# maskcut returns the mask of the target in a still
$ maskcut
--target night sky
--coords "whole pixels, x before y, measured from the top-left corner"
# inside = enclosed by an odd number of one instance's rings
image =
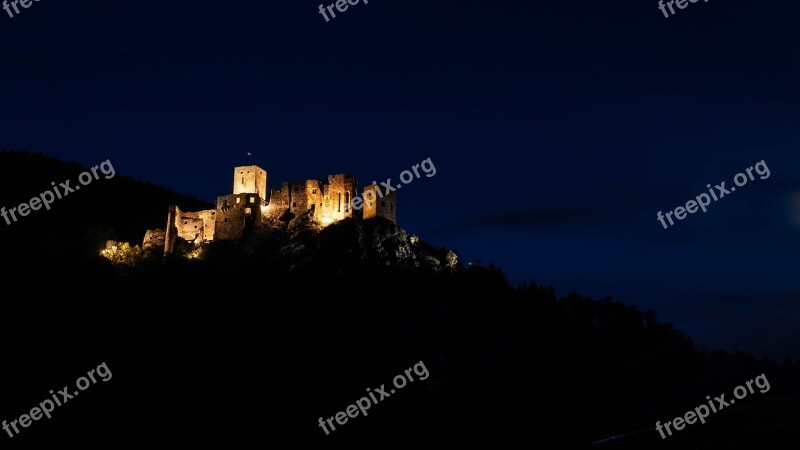
[[[269,172],[269,186],[344,172],[354,174],[361,185],[391,178],[430,156],[437,170],[435,177],[417,179],[398,193],[398,224],[436,245],[457,249],[462,260],[500,265],[513,283],[534,279],[565,293],[574,290],[599,298],[607,295],[655,312],[691,335],[700,346],[744,349],[759,355],[800,358],[800,279],[797,275],[800,240],[800,37],[796,23],[800,7],[796,2],[716,0],[693,3],[666,20],[655,1],[506,2],[377,0],[356,4],[326,24],[314,1],[147,2],[40,0],[12,19],[0,9],[0,148],[35,151],[92,166],[110,158],[117,172],[210,200],[231,192],[231,169],[238,164],[258,164]],[[655,214],[676,208],[724,180],[730,188],[735,175],[764,159],[772,176],[754,181],[664,231]]]

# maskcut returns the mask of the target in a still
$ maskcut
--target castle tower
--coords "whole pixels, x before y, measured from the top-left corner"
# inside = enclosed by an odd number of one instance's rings
[[[267,198],[267,172],[259,167],[254,165],[249,166],[243,166],[235,167],[234,171],[233,186],[233,194],[255,194],[262,198]]]
[[[318,211],[318,218],[324,225],[353,216],[352,200],[357,196],[357,184],[355,179],[352,175],[344,174],[335,174],[328,176],[327,182],[323,182],[322,189],[322,206]]]
[[[391,221],[396,224],[396,192],[384,193],[379,185],[373,184],[364,187],[363,194],[363,219],[369,219],[375,217],[383,217]]]

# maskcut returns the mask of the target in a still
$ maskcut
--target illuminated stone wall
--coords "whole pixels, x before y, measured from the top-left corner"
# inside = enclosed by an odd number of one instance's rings
[[[215,210],[207,210],[196,212],[184,212],[177,206],[171,206],[168,215],[167,228],[164,232],[163,243],[165,253],[169,254],[173,250],[176,238],[179,237],[189,242],[198,243],[215,240]],[[147,231],[143,245],[143,249],[148,243],[148,236],[152,230]]]
[[[203,228],[203,220],[199,217],[199,213],[195,212],[181,212],[176,218],[175,224],[177,229],[177,235],[189,242],[202,242]]]
[[[280,190],[272,190],[267,213],[271,216],[278,216],[287,210],[297,215],[305,213],[313,209],[314,216],[321,224],[326,225],[338,220],[354,216],[350,201],[355,197],[357,190],[357,185],[353,176],[345,174],[329,175],[327,181],[309,180],[297,182],[283,183]]]
[[[173,251],[178,234],[176,226],[176,219],[181,213],[180,208],[176,205],[169,206],[169,208],[165,233],[165,242],[164,253],[169,255]]]
[[[165,243],[165,231],[160,229],[156,229],[154,230],[147,230],[145,236],[143,240],[142,246],[143,250],[159,250],[163,251]]]
[[[269,217],[275,218],[279,216],[284,212],[289,209],[289,183],[283,182],[280,190],[270,189],[270,198],[267,206],[264,213]]]
[[[316,215],[323,206],[323,192],[322,183],[318,180],[305,180],[307,181],[289,183],[288,187],[289,207],[291,212],[297,215],[302,214],[313,209]]]
[[[357,194],[357,185],[355,179],[351,175],[343,174],[328,175],[328,180],[323,187],[323,207],[318,217],[324,226],[332,222],[353,216],[352,200]]]
[[[218,197],[215,214],[215,223],[214,238],[217,240],[232,240],[241,238],[246,229],[261,223],[261,199],[254,193],[252,194],[235,194]]]
[[[200,211],[197,213],[203,224],[203,233],[201,236],[202,241],[213,241],[215,237],[216,209],[212,210],[208,210]]]

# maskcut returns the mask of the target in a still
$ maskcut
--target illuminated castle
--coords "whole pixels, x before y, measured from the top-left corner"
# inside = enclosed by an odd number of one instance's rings
[[[366,219],[379,216],[396,222],[396,192],[377,195],[378,185],[369,185],[364,188],[364,196],[358,200],[357,184],[353,176],[345,174],[328,175],[327,180],[309,180],[297,182],[282,182],[280,190],[267,191],[267,172],[254,165],[236,167],[234,171],[232,194],[218,197],[215,209],[193,212],[184,212],[176,205],[170,207],[167,220],[167,228],[164,234],[164,254],[172,253],[178,237],[192,243],[198,243],[219,240],[232,240],[241,238],[248,229],[261,224],[264,219],[279,217],[288,211],[296,215],[307,213],[322,227],[337,221],[354,216]],[[157,230],[148,230],[144,244],[156,239]]]

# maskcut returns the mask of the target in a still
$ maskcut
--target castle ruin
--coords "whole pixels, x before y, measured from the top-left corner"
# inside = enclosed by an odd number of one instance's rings
[[[288,211],[296,215],[307,213],[322,227],[343,219],[353,217],[368,219],[375,217],[383,217],[396,223],[396,193],[392,192],[381,195],[380,188],[374,184],[366,186],[363,191],[363,209],[353,207],[353,201],[358,195],[358,186],[353,176],[345,174],[329,175],[326,181],[314,179],[296,182],[283,182],[279,190],[267,191],[267,172],[257,165],[235,167],[233,177],[233,194],[218,197],[215,209],[193,212],[182,211],[177,205],[170,206],[167,219],[167,229],[163,234],[165,254],[172,253],[178,237],[195,244],[217,240],[233,240],[241,238],[247,230],[262,223],[267,218],[277,218]],[[162,237],[158,230],[148,230],[145,239],[145,245],[153,246],[152,239]]]

